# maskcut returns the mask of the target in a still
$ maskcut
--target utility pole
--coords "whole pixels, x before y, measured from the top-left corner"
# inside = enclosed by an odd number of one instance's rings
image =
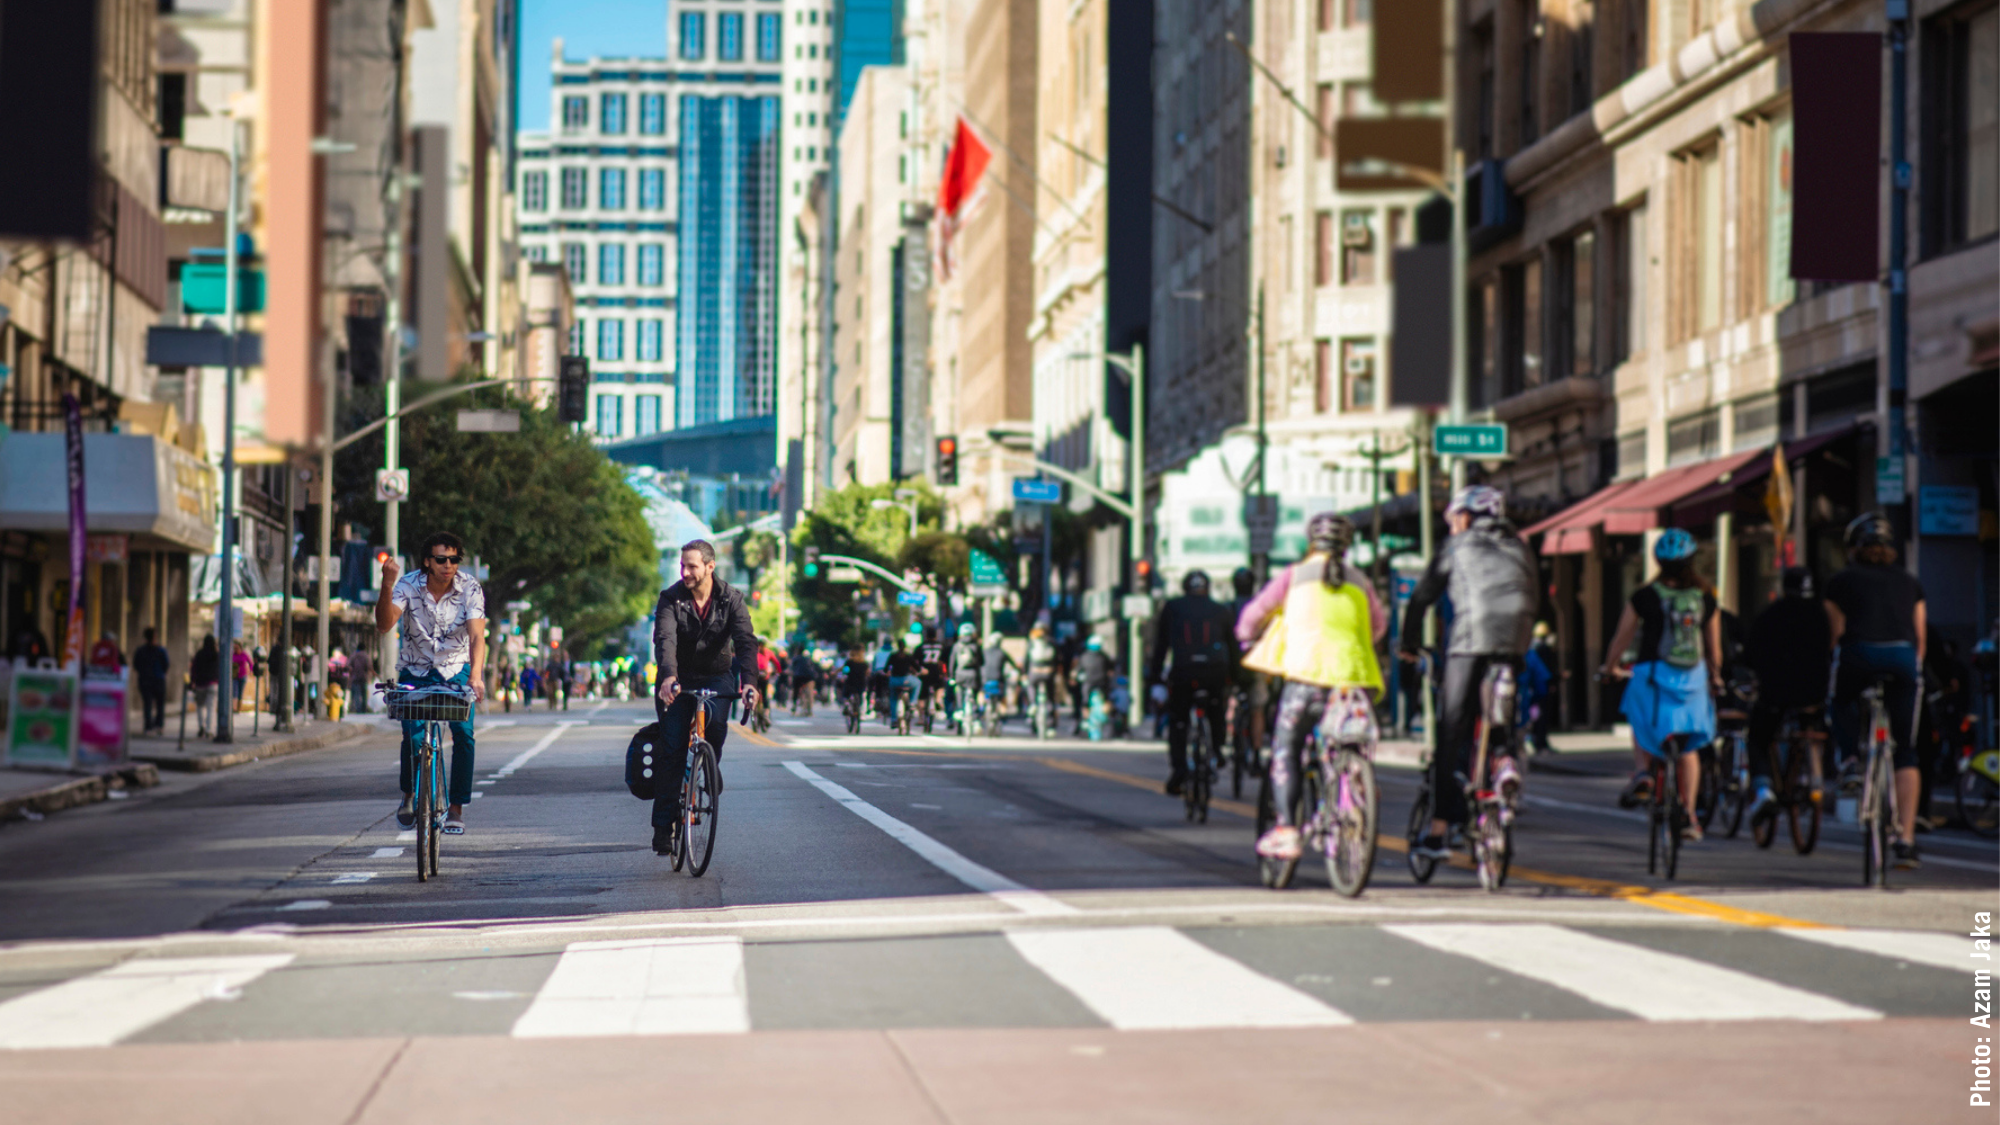
[[[400,163],[396,167],[391,202],[393,209],[387,241],[384,269],[388,291],[385,314],[385,325],[388,335],[385,351],[384,379],[386,424],[384,428],[385,468],[391,470],[398,467],[400,458],[401,360],[402,329],[400,316],[401,302],[402,213],[401,204],[405,183]],[[384,542],[391,555],[400,557],[400,501],[392,498],[385,502]],[[381,669],[393,677],[399,664],[399,634],[393,630],[382,636]]]
[[[1143,345],[1135,341],[1128,355],[1107,354],[1105,359],[1128,374],[1131,387],[1131,410],[1130,529],[1128,539],[1129,588],[1133,594],[1150,595],[1150,591],[1139,589],[1140,564],[1145,554],[1145,432],[1146,410]],[[1129,691],[1128,720],[1132,730],[1138,730],[1143,724],[1146,693],[1142,690],[1144,665],[1142,647],[1143,622],[1139,614],[1127,612],[1128,677]],[[1048,537],[1045,532],[1045,552]]]
[[[1450,252],[1450,378],[1449,421],[1455,425],[1466,423],[1469,406],[1469,364],[1467,342],[1467,264],[1465,150],[1459,132],[1457,57],[1461,0],[1446,0],[1444,35],[1443,83],[1446,143],[1449,154],[1447,168],[1451,209]],[[1451,460],[1451,487],[1454,493],[1466,485],[1466,459],[1454,456]],[[1427,502],[1421,516],[1427,528],[1433,516]],[[1482,180],[1482,195],[1496,187]],[[1427,563],[1431,556],[1428,547],[1424,554]]]
[[[1910,0],[1887,0],[1890,55],[1890,151],[1891,185],[1889,225],[1887,360],[1887,396],[1888,416],[1883,451],[1903,485],[1902,494],[1877,500],[1899,511],[1901,517],[1891,521],[1903,539],[1905,565],[1914,573],[1917,563],[1914,550],[1908,549],[1917,539],[1909,496],[1909,485],[1906,469],[1907,448],[1908,289],[1907,278],[1907,210],[1912,171],[1907,159],[1907,67]]]
[[[228,201],[225,228],[225,325],[227,353],[225,368],[225,418],[223,440],[223,481],[220,584],[215,631],[221,644],[215,743],[233,743],[234,668],[233,663],[234,621],[232,580],[235,554],[236,498],[235,421],[238,340],[240,169],[240,124],[232,114],[229,121],[230,137]]]
[[[277,649],[282,658],[283,675],[275,678],[272,688],[275,711],[273,732],[288,732],[292,730],[293,701],[291,687],[296,672],[292,650],[293,576],[293,561],[296,556],[292,545],[296,479],[298,470],[288,458],[284,464],[285,482],[282,498],[285,510],[283,585],[281,595],[281,618]]]
[[[1267,492],[1266,463],[1268,450],[1266,391],[1264,289],[1260,280],[1257,288],[1255,316],[1255,370],[1256,465],[1255,494],[1260,509]],[[1267,551],[1252,551],[1251,563],[1259,588],[1268,579],[1270,556]]]

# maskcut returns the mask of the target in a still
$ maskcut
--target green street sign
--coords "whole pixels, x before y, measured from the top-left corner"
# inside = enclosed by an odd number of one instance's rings
[[[969,567],[972,586],[1005,586],[1007,582],[1006,572],[999,562],[989,554],[976,548],[969,551]]]
[[[1462,456],[1478,458],[1501,458],[1508,455],[1507,429],[1504,424],[1479,424],[1475,425],[1439,425],[1434,432],[1434,453],[1439,456]]]

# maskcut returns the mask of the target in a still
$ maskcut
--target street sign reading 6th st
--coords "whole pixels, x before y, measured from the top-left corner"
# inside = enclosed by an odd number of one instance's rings
[[[1434,432],[1434,453],[1439,456],[1464,456],[1478,458],[1502,458],[1507,456],[1507,427],[1503,424],[1477,424],[1473,425],[1439,425]]]

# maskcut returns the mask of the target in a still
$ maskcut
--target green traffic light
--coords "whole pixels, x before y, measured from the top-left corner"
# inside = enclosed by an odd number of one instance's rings
[[[804,567],[804,576],[808,578],[814,578],[818,577],[819,571],[819,565],[816,563],[807,563]]]

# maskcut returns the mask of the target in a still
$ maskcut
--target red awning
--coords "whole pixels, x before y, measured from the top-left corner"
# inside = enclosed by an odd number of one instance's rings
[[[1768,476],[1772,467],[1772,459],[1766,446],[1757,458],[1732,474],[1728,481],[1720,481],[1699,493],[1687,496],[1674,502],[1674,507],[1688,507],[1720,501],[1736,490],[1762,480]],[[1796,439],[1786,443],[1784,455],[1787,462],[1794,462],[1853,432],[1857,427],[1851,424],[1833,430]]]
[[[1525,539],[1548,532],[1542,546],[1542,555],[1589,552],[1593,545],[1592,531],[1603,519],[1603,512],[1606,506],[1645,481],[1624,481],[1611,484],[1571,506],[1525,529],[1522,533]]]
[[[1637,534],[1665,525],[1660,511],[1697,493],[1760,458],[1768,458],[1770,449],[1766,448],[1748,450],[1727,456],[1677,468],[1647,479],[1617,499],[1603,513],[1606,534]]]

